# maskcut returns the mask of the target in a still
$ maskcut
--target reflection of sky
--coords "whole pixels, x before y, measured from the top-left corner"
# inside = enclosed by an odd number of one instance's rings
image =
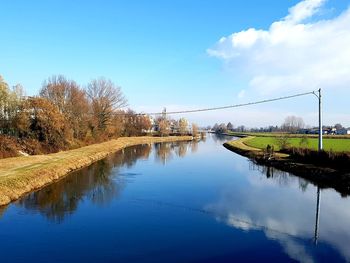
[[[317,190],[313,185],[309,184],[303,192],[299,184],[304,183],[302,179],[284,174],[278,175],[274,178],[268,179],[262,174],[258,172],[245,170],[242,179],[246,180],[244,187],[238,187],[234,184],[228,184],[221,192],[217,201],[207,205],[206,209],[215,213],[219,221],[223,221],[230,226],[246,231],[250,231],[258,229],[263,230],[268,238],[276,240],[282,245],[285,251],[291,258],[305,262],[313,262],[312,252],[308,248],[314,235],[314,230]],[[350,260],[350,251],[347,246],[350,242],[350,204],[348,199],[341,198],[339,194],[332,190],[325,190],[321,192],[321,208],[319,238],[320,242],[327,243],[339,250],[346,260]]]

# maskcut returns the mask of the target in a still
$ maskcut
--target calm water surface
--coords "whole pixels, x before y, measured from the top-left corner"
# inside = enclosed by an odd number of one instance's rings
[[[0,210],[0,262],[201,262],[274,261],[337,262],[350,261],[350,200],[331,189],[320,189],[319,218],[316,218],[318,187],[290,174],[253,165],[245,158],[228,151],[222,146],[223,142],[232,138],[207,137],[206,141],[186,143],[170,143],[139,146],[128,148],[71,175]]]

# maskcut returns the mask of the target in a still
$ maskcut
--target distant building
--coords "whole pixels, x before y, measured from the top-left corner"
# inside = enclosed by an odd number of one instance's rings
[[[350,129],[344,128],[337,130],[336,133],[338,135],[350,135]]]
[[[328,134],[333,135],[337,134],[337,129],[335,127],[332,127],[328,130]]]
[[[322,132],[322,134],[327,135],[350,135],[350,128],[346,129],[347,128],[338,129],[338,130],[334,127],[323,127]],[[298,133],[301,134],[312,134],[316,135],[319,134],[319,130],[318,127],[313,127],[315,128],[302,129],[298,130]]]

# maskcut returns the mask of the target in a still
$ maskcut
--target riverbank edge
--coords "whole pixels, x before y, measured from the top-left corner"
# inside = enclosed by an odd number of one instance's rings
[[[10,158],[0,160],[0,206],[6,205],[14,201],[31,192],[35,191],[60,179],[66,176],[71,172],[80,169],[106,157],[111,154],[127,147],[143,144],[147,144],[165,142],[190,141],[194,140],[192,136],[149,137],[123,137],[105,142],[91,145],[76,149],[52,154],[44,155],[26,156]]]
[[[291,173],[308,180],[321,188],[333,188],[343,195],[346,196],[350,194],[350,171],[340,171],[330,168],[320,167],[310,164],[296,162],[291,159],[289,155],[281,154],[276,156],[274,159],[270,160],[264,158],[264,152],[260,149],[251,147],[244,144],[244,140],[248,140],[252,137],[245,137],[240,139],[224,143],[223,145],[226,149],[248,158],[258,165],[263,165],[269,167],[275,168],[282,171]]]

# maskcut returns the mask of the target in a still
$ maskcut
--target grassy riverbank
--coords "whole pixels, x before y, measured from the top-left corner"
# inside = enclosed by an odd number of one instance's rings
[[[240,137],[244,136],[249,139],[244,140],[244,144],[251,147],[259,149],[266,149],[267,145],[273,146],[276,151],[280,151],[280,147],[278,141],[278,137],[287,136],[288,147],[299,147],[302,145],[303,148],[307,148],[313,150],[318,150],[318,139],[317,135],[286,134],[280,133],[230,133],[232,135]],[[347,135],[342,136],[336,135],[329,135],[323,137],[323,146],[324,150],[329,151],[331,150],[335,152],[350,152],[350,137]],[[304,139],[304,143],[302,142]]]
[[[324,138],[323,141],[323,146],[324,150],[329,151],[331,150],[337,152],[350,151],[350,139],[342,139]],[[274,150],[281,150],[275,137],[252,137],[245,142],[246,145],[257,148],[262,149],[266,149],[266,146],[269,145],[274,146]],[[307,144],[302,146],[309,149],[318,150],[318,138],[307,138]],[[302,138],[289,138],[288,143],[290,147],[300,147]]]
[[[186,141],[192,140],[192,136],[181,136],[175,137],[124,137],[117,139],[72,150],[51,154],[45,155],[27,156],[11,158],[0,160],[0,205],[4,205],[19,198],[27,193],[40,188],[65,176],[70,172],[86,166],[94,162],[103,158],[112,153],[129,146],[141,144],[145,144],[157,142]]]
[[[295,175],[305,178],[323,188],[332,187],[345,196],[350,195],[350,178],[349,157],[349,153],[333,153],[325,151],[320,152],[313,150],[307,150],[290,149],[289,154],[280,152],[276,152],[271,156],[261,149],[247,144],[256,137],[249,136],[225,143],[224,147],[234,152],[249,158],[255,163],[266,166],[270,168],[276,168],[283,171],[292,173]]]
[[[262,148],[252,146],[247,143],[256,137],[248,136],[247,137],[241,138],[240,139],[231,141],[224,144],[225,147],[244,156],[253,158],[256,157],[262,157],[264,154],[264,150],[263,152]],[[287,158],[288,156],[287,154],[275,152],[275,156],[279,158]]]

